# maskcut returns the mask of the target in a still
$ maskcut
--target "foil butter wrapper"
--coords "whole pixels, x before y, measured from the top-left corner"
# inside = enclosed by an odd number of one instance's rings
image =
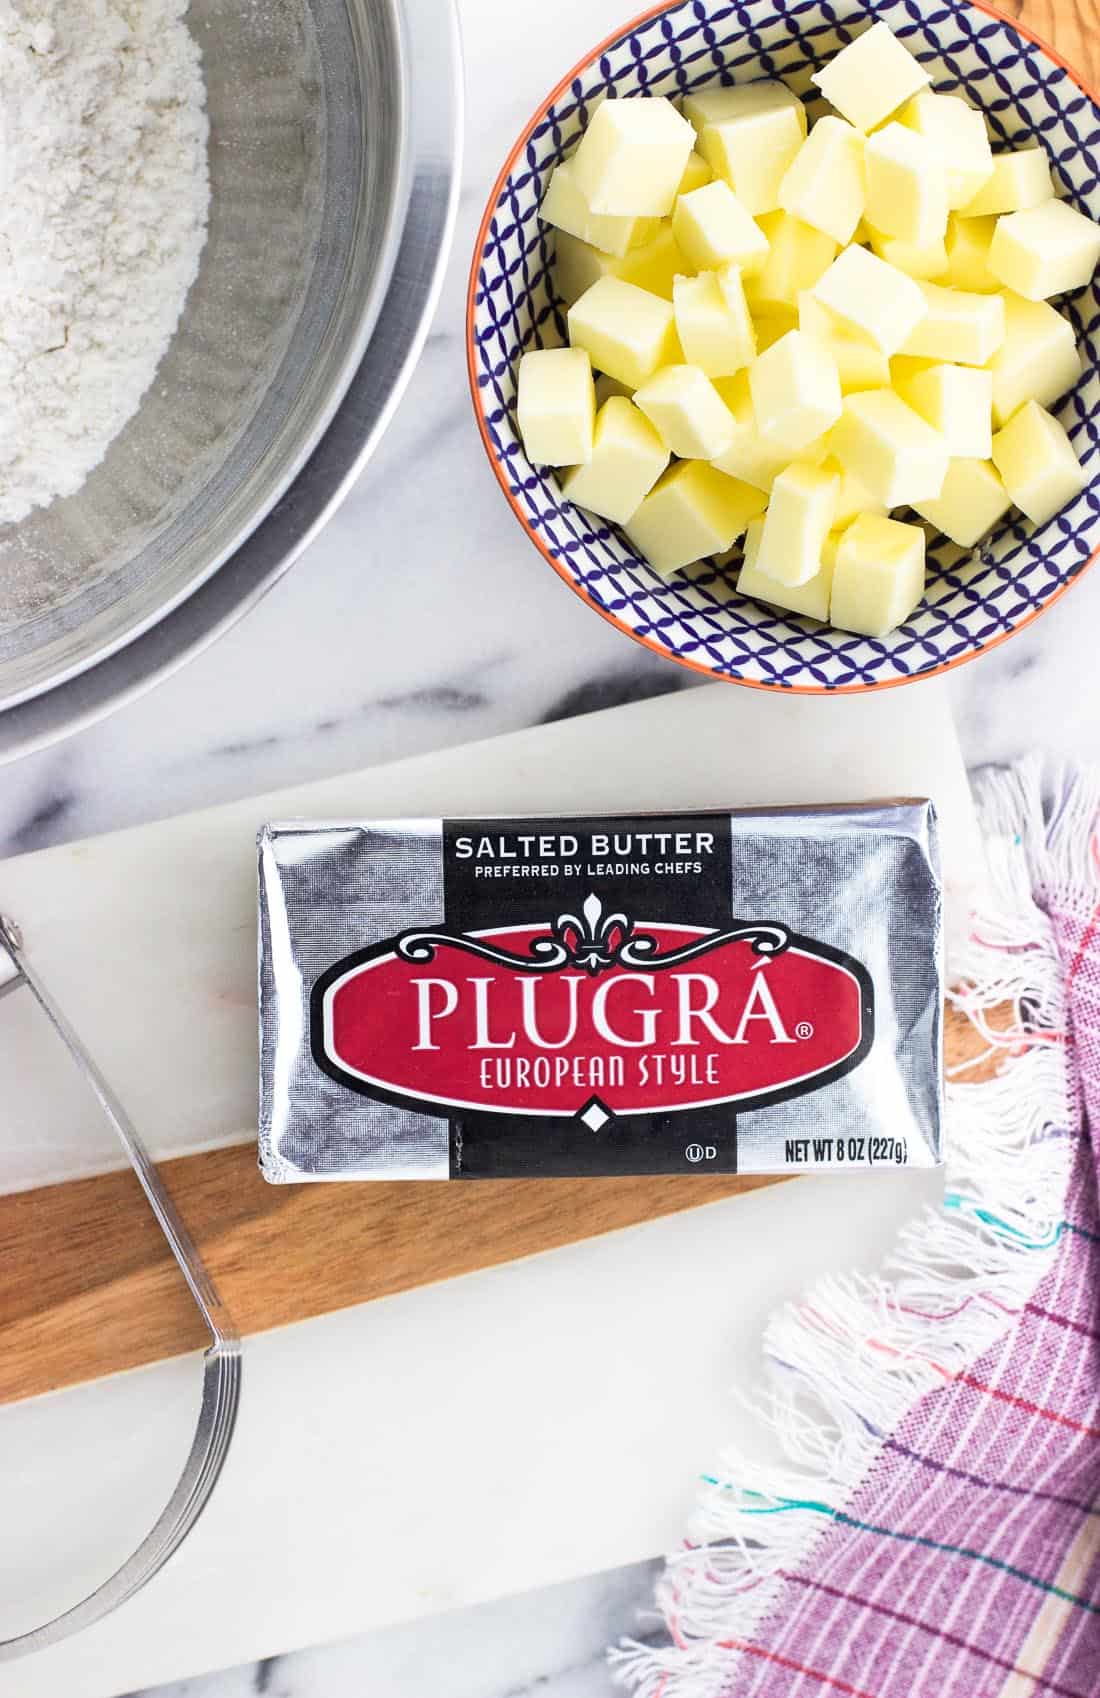
[[[268,824],[259,835],[261,1101],[259,1150],[262,1173],[272,1183],[346,1179],[442,1179],[937,1166],[942,1159],[942,900],[934,810],[927,800],[901,800],[870,805],[573,818],[445,819]]]

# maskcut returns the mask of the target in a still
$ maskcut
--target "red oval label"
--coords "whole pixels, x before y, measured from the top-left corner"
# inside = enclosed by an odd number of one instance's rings
[[[872,1042],[873,1000],[870,979],[861,964],[837,950],[770,925],[734,925],[722,932],[655,922],[635,922],[587,906],[580,917],[563,916],[550,931],[545,923],[462,933],[412,931],[350,957],[325,973],[313,990],[313,1053],[326,1072],[355,1090],[437,1114],[457,1110],[531,1116],[623,1115],[684,1111],[724,1103],[743,1108],[812,1091],[858,1065]]]

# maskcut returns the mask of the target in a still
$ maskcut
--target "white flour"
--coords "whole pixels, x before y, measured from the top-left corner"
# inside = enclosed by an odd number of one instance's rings
[[[206,159],[207,125],[199,52],[182,19],[188,0],[0,0],[0,522],[9,522],[78,489],[136,410],[173,335],[204,244],[209,196]]]

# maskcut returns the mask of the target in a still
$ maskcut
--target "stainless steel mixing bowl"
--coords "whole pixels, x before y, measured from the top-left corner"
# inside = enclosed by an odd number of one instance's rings
[[[16,526],[0,528],[0,760],[84,724],[179,662],[253,603],[315,533],[373,446],[420,347],[451,234],[459,150],[459,60],[452,0],[192,0],[188,20],[202,50],[211,125],[212,207],[208,240],[179,331],[139,412],[80,491]]]

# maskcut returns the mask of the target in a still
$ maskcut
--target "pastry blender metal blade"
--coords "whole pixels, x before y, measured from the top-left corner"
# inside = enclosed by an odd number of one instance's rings
[[[119,1139],[212,1339],[204,1355],[202,1396],[195,1435],[179,1481],[156,1522],[127,1561],[89,1595],[40,1626],[0,1642],[0,1662],[46,1647],[92,1624],[125,1602],[153,1577],[184,1540],[202,1512],[221,1473],[235,1425],[241,1386],[241,1344],[236,1328],[145,1147],[114,1093],[27,959],[21,934],[14,922],[0,915],[0,997],[24,988],[37,1003],[89,1087]]]

